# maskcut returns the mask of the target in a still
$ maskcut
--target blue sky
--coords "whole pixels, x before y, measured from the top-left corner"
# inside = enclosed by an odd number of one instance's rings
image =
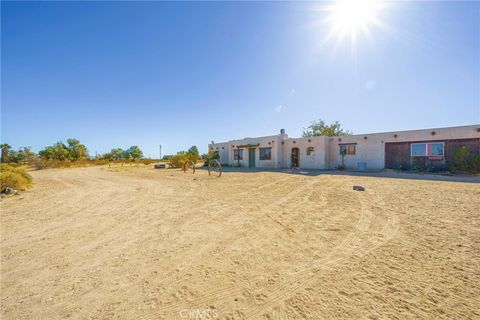
[[[360,35],[354,45],[335,36],[326,41],[331,26],[324,22],[329,13],[323,9],[330,3],[266,2],[108,2],[1,2],[1,140],[15,147],[30,146],[35,150],[70,137],[77,138],[87,146],[91,154],[106,152],[112,148],[139,145],[147,156],[157,156],[159,143],[163,145],[163,155],[196,145],[204,152],[210,140],[221,141],[242,137],[276,134],[283,127],[291,137],[300,136],[302,131],[313,119],[336,120],[355,133],[363,133],[472,124],[480,122],[480,2],[390,2],[377,13],[384,26],[371,26],[370,36]]]

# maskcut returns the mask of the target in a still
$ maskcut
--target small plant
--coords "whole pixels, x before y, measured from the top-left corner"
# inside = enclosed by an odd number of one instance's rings
[[[8,188],[19,189],[23,189],[31,186],[32,178],[23,168],[6,165],[1,165],[0,178],[0,191],[3,192]]]

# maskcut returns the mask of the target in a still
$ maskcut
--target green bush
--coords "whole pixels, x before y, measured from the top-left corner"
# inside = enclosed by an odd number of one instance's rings
[[[480,155],[476,154],[471,154],[466,146],[463,146],[455,151],[454,155],[452,159],[449,164],[449,170],[452,172],[469,172],[473,174],[476,174],[480,172]]]
[[[470,154],[468,149],[465,145],[455,151],[452,159],[449,164],[449,169],[451,172],[466,171],[468,170],[468,159]]]
[[[192,161],[195,163],[197,163],[200,157],[196,146],[192,146],[188,151],[179,151],[176,155],[168,156],[169,166],[171,168],[183,168],[184,164],[188,161]]]
[[[187,153],[183,152],[178,152],[177,155],[171,156],[171,158],[169,160],[169,167],[172,168],[182,168],[185,163],[185,162],[189,160],[189,156]]]
[[[472,155],[469,159],[469,170],[471,173],[476,174],[480,172],[480,155]]]
[[[216,159],[218,160],[220,159],[219,152],[220,151],[212,151],[212,150],[208,152],[205,159],[204,166],[208,166],[209,165],[209,161],[212,160]]]
[[[21,189],[25,188],[30,187],[32,182],[32,178],[23,168],[6,165],[1,165],[0,172],[0,191],[3,192],[8,187],[15,189]]]

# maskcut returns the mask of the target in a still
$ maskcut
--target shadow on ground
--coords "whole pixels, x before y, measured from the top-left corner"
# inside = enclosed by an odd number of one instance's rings
[[[358,171],[323,170],[313,169],[274,169],[252,168],[223,167],[222,172],[240,172],[245,173],[268,172],[276,172],[288,174],[308,176],[333,175],[348,176],[357,176],[385,178],[422,180],[435,181],[459,182],[472,183],[480,183],[480,175],[448,175],[444,174],[418,173],[400,172],[387,170],[379,171],[366,171],[362,172]],[[196,168],[202,170],[202,169],[206,170],[206,167]]]

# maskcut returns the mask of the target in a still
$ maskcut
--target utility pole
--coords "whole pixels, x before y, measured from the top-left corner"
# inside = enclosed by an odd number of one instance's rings
[[[159,148],[159,160],[161,160],[162,159],[161,154],[162,145],[160,143]]]

